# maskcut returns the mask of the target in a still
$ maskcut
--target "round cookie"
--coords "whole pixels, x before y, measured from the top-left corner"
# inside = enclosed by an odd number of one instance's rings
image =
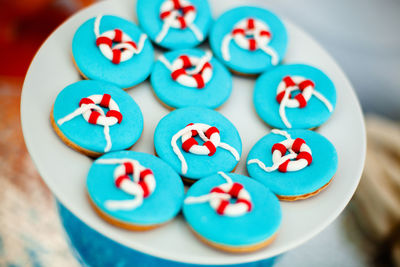
[[[164,224],[172,219],[177,215],[181,208],[184,195],[184,189],[183,184],[178,174],[169,166],[157,157],[145,153],[129,151],[120,151],[106,154],[95,161],[89,171],[86,184],[89,198],[91,204],[97,213],[105,220],[117,226],[131,230],[148,230]]]
[[[200,180],[193,185],[188,191],[183,206],[183,213],[186,220],[196,236],[207,244],[219,249],[230,252],[248,252],[257,250],[267,245],[274,240],[282,219],[280,204],[275,195],[268,189],[256,181],[245,176],[231,173],[227,174],[220,172],[219,173]]]
[[[122,88],[129,88],[137,85],[146,79],[150,73],[154,62],[154,52],[150,41],[147,37],[134,23],[119,17],[107,15],[103,16],[100,15],[95,18],[89,19],[79,27],[74,36],[72,42],[72,53],[75,64],[82,76],[87,79],[107,81],[113,83]]]
[[[207,0],[154,0],[150,1],[146,0],[138,0],[136,9],[140,26],[148,35],[153,42],[162,47],[169,49],[178,49],[191,48],[196,46],[206,39],[211,25],[213,21],[210,8]]]
[[[233,170],[239,161],[242,150],[242,143],[238,132],[233,124],[226,118],[216,111],[204,108],[196,107],[189,107],[175,110],[170,113],[161,119],[155,130],[154,137],[154,143],[156,152],[158,156],[174,168],[178,173],[192,181],[217,173],[219,171],[224,171],[229,172]]]
[[[151,75],[151,84],[158,99],[167,106],[173,108],[179,108],[191,106],[196,106],[214,109],[222,105],[230,96],[232,89],[232,77],[228,70],[219,62],[214,58],[210,52],[204,52],[198,49],[188,49],[169,52],[164,55],[156,62]]]
[[[328,76],[318,69],[309,65],[297,64],[291,65],[281,65],[265,73],[258,78],[255,85],[254,96],[254,105],[257,113],[266,123],[274,127],[282,129],[294,128],[309,129],[319,126],[329,119],[335,108],[336,104],[336,91],[333,83]]]
[[[291,201],[308,198],[318,193],[328,185],[331,181],[336,172],[338,163],[337,154],[333,145],[323,136],[311,130],[290,130],[284,131],[275,129],[259,140],[250,151],[247,158],[247,169],[250,176],[266,186],[277,195],[279,199]]]
[[[97,157],[106,152],[121,150],[129,148],[134,145],[141,135],[143,128],[143,118],[139,107],[129,95],[118,87],[110,83],[98,81],[84,80],[72,84],[63,89],[58,95],[53,106],[51,113],[51,122],[53,127],[60,138],[69,146],[82,153],[92,157]]]
[[[286,53],[288,41],[287,33],[284,25],[280,19],[274,14],[267,10],[258,7],[242,6],[230,10],[221,15],[216,21],[211,30],[210,35],[210,45],[216,57],[236,73],[248,75],[254,75],[262,72],[277,64],[282,60]]]

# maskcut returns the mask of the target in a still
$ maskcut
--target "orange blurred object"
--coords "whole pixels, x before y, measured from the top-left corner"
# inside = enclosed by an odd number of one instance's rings
[[[24,77],[25,74],[34,55],[42,43],[50,33],[68,17],[79,9],[92,3],[96,0],[72,0],[68,1],[56,0],[20,0],[16,1],[0,0],[0,56],[1,60],[0,69],[0,76],[5,77]]]

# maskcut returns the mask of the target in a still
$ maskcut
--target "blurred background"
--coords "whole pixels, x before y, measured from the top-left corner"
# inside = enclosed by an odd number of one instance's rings
[[[277,261],[276,266],[400,266],[400,54],[400,0],[394,0],[338,0],[334,1],[300,0],[296,1],[284,0],[235,1],[239,4],[256,4],[265,6],[298,25],[315,38],[337,61],[352,82],[366,115],[368,149],[364,174],[356,194],[342,215],[323,232],[302,246],[287,253]],[[96,0],[0,0],[0,104],[3,108],[0,112],[0,266],[78,266],[68,247],[57,216],[51,194],[41,180],[25,148],[21,130],[19,113],[20,95],[25,74],[35,53],[45,39],[56,27],[77,10],[91,4]]]

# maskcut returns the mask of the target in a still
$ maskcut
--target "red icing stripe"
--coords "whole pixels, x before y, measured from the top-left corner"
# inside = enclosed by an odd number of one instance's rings
[[[233,35],[237,34],[240,34],[245,35],[245,30],[241,28],[237,28],[233,30],[232,33]]]
[[[281,172],[286,172],[287,170],[288,163],[291,161],[289,159],[287,160],[278,167],[278,170]]]
[[[126,179],[130,180],[128,179],[130,179],[128,175],[122,175],[118,177],[115,181],[115,185],[119,188],[121,185],[122,181],[124,181]]]
[[[102,44],[105,44],[109,46],[110,47],[112,47],[112,40],[110,38],[102,36],[101,36],[97,38],[96,41],[96,45],[98,46]]]
[[[295,96],[295,98],[299,103],[299,108],[304,108],[307,104],[307,103],[303,95],[301,94],[299,94]]]
[[[183,62],[183,68],[188,68],[192,66],[192,65],[188,56],[186,55],[181,55],[180,58]]]
[[[238,199],[236,203],[243,203],[247,205],[248,209],[248,211],[251,211],[252,207],[251,201],[250,203],[248,200],[244,199]]]
[[[140,174],[140,179],[144,179],[147,175],[153,174],[152,170],[148,169],[143,170]]]
[[[195,80],[197,84],[197,88],[204,88],[205,85],[202,75],[199,73],[197,74],[192,75],[192,76]]]
[[[211,193],[227,193],[225,192],[221,189],[222,188],[217,187],[213,188],[210,192]]]
[[[182,143],[182,149],[187,152],[189,152],[190,148],[194,145],[198,145],[198,143],[193,137],[186,140],[186,141]]]
[[[256,50],[256,43],[255,39],[250,39],[248,40],[249,42],[249,50],[253,51]]]
[[[186,28],[187,24],[186,26],[186,22],[185,19],[181,16],[177,17],[177,18],[180,24],[180,28],[182,29]]]
[[[209,62],[206,62],[203,66],[200,72],[203,72],[206,68],[210,68],[211,70],[212,66]]]
[[[304,140],[300,138],[296,138],[293,143],[292,146],[292,150],[297,153],[301,152],[300,151],[301,146],[306,142]]]
[[[260,32],[260,36],[266,36],[271,37],[271,33],[269,31],[263,30],[261,31]]]
[[[106,117],[115,117],[118,121],[118,123],[122,123],[121,122],[123,118],[122,114],[118,111],[114,110],[110,110],[106,113]]]
[[[272,154],[275,150],[279,150],[280,151],[282,156],[286,154],[287,150],[287,149],[284,145],[280,143],[277,143],[273,145],[271,153],[272,151]]]
[[[137,49],[137,46],[135,42],[131,41],[128,41],[124,43],[129,44],[135,49]]]
[[[218,208],[217,207],[217,212],[219,215],[223,215],[226,207],[230,204],[230,202],[226,200],[221,200],[221,202]]]
[[[142,189],[144,194],[143,195],[144,198],[148,197],[150,194],[149,188],[148,188],[147,184],[143,181],[139,181],[138,185],[141,186]]]
[[[189,12],[191,11],[195,11],[195,7],[192,5],[191,5],[181,8],[182,12],[184,15]]]
[[[160,15],[160,18],[163,20],[171,14],[171,11],[164,11],[166,12],[162,12]]]
[[[186,74],[186,73],[185,69],[181,68],[182,69],[178,69],[172,72],[171,75],[171,76],[173,80],[177,80],[180,75],[182,75]]]
[[[313,82],[310,80],[306,80],[298,84],[299,89],[302,91],[307,87],[310,86],[314,87],[315,86]]]
[[[211,135],[215,133],[219,133],[219,131],[216,127],[212,126],[214,127],[210,127],[205,133],[206,137],[210,139]]]
[[[79,107],[80,106],[84,104],[94,104],[94,103],[91,99],[87,98],[82,98],[79,103]]]
[[[133,174],[134,170],[134,168],[132,164],[133,163],[127,162],[123,163],[123,164],[125,167],[125,173],[128,174]]]
[[[174,7],[174,9],[178,9],[176,10],[181,9],[180,1],[178,0],[172,0]]]
[[[111,101],[111,96],[108,94],[104,94],[99,105],[103,107],[107,108],[109,107],[110,99]]]
[[[88,122],[92,124],[96,124],[97,122],[98,117],[101,115],[100,113],[96,111],[92,111],[89,117],[89,118]]]
[[[282,100],[285,94],[285,91],[283,91],[279,93],[276,97],[277,102],[280,103],[281,103]]]
[[[209,149],[210,153],[209,152],[208,156],[212,156],[216,151],[216,147],[214,145],[211,141],[208,141],[204,143],[204,147],[205,146]]]
[[[233,197],[237,198],[240,191],[241,190],[243,189],[243,185],[242,185],[238,183],[233,183],[233,184],[229,192],[228,193]]]
[[[117,64],[121,63],[120,62],[121,55],[121,51],[118,49],[113,49],[112,52],[113,52],[112,63]]]
[[[312,155],[310,153],[303,151],[304,152],[300,152],[297,156],[296,159],[306,159],[308,163],[308,165],[310,165],[312,161]]]
[[[192,136],[193,137],[197,135],[198,134],[196,130],[191,130]],[[193,123],[189,123],[186,127],[188,126],[195,125]]]
[[[283,80],[286,86],[286,88],[291,86],[295,86],[296,85],[295,83],[290,76],[286,76],[281,80]]]
[[[250,29],[254,29],[255,28],[254,19],[253,18],[249,18],[247,22],[247,28]]]
[[[119,29],[115,29],[114,31],[115,35],[113,41],[116,42],[122,42],[122,31]]]

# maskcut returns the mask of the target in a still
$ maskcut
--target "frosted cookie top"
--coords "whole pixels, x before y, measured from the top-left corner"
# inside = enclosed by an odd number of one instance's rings
[[[275,129],[258,141],[253,147],[249,153],[247,159],[247,169],[250,176],[266,186],[282,199],[302,196],[302,199],[312,195],[329,183],[335,174],[338,166],[338,160],[336,150],[329,140],[314,131],[306,130],[290,130],[284,131]]]
[[[177,49],[190,48],[196,46],[206,39],[212,20],[211,11],[207,0],[154,0],[150,1],[146,0],[138,0],[136,9],[139,23],[142,28],[157,45],[169,49]]]
[[[157,157],[145,153],[129,151],[118,151],[120,152],[109,153],[101,157],[94,162],[88,174],[86,183],[89,196],[94,205],[101,213],[117,222],[124,224],[138,226],[152,226],[162,224],[174,218],[180,211],[184,195],[184,191],[183,184],[178,174],[169,166]]]
[[[212,243],[217,245],[238,248],[249,247],[263,243],[274,236],[280,226],[282,214],[279,202],[275,195],[262,185],[256,181],[248,177],[236,174],[221,172],[197,181],[187,192],[183,207],[183,213],[185,218],[192,229],[199,235]]]
[[[327,75],[317,68],[308,65],[300,64],[293,64],[291,65],[282,65],[270,70],[259,77],[256,82],[254,93],[254,105],[257,113],[267,124],[281,129],[288,128],[297,128],[308,129],[317,127],[329,119],[335,109],[336,103],[336,92],[334,84]]]
[[[178,173],[187,178],[196,180],[209,175],[222,171],[228,172],[234,169],[238,162],[242,151],[242,145],[239,134],[233,124],[226,118],[218,112],[208,109],[196,107],[189,107],[173,111],[161,119],[155,130],[154,137],[154,143],[156,152],[158,156],[172,166]]]
[[[153,48],[150,41],[144,33],[132,22],[116,16],[104,15],[100,15],[90,19],[81,25],[76,32],[72,41],[72,53],[76,66],[83,76],[88,79],[107,81],[113,83],[122,88],[130,88],[140,83],[146,79],[150,73],[154,62],[154,55]]]
[[[210,45],[215,55],[229,68],[243,74],[258,74],[276,65],[282,60],[286,53],[288,39],[285,27],[279,18],[274,14],[267,10],[256,7],[244,6],[232,9],[226,12],[219,17],[214,24],[210,33]]]
[[[79,81],[68,86],[59,93],[55,101],[52,112],[52,116],[54,124],[61,133],[64,140],[84,149],[101,154],[108,152],[126,149],[132,146],[139,138],[143,129],[143,118],[139,107],[129,95],[118,87],[110,83],[98,81]]]
[[[151,77],[151,84],[156,95],[166,105],[173,108],[179,108],[191,106],[196,106],[210,108],[216,108],[223,104],[229,97],[232,89],[232,80],[231,75],[224,66],[213,57],[211,52],[207,52],[197,49],[187,49],[169,52],[160,57],[155,64]]]

